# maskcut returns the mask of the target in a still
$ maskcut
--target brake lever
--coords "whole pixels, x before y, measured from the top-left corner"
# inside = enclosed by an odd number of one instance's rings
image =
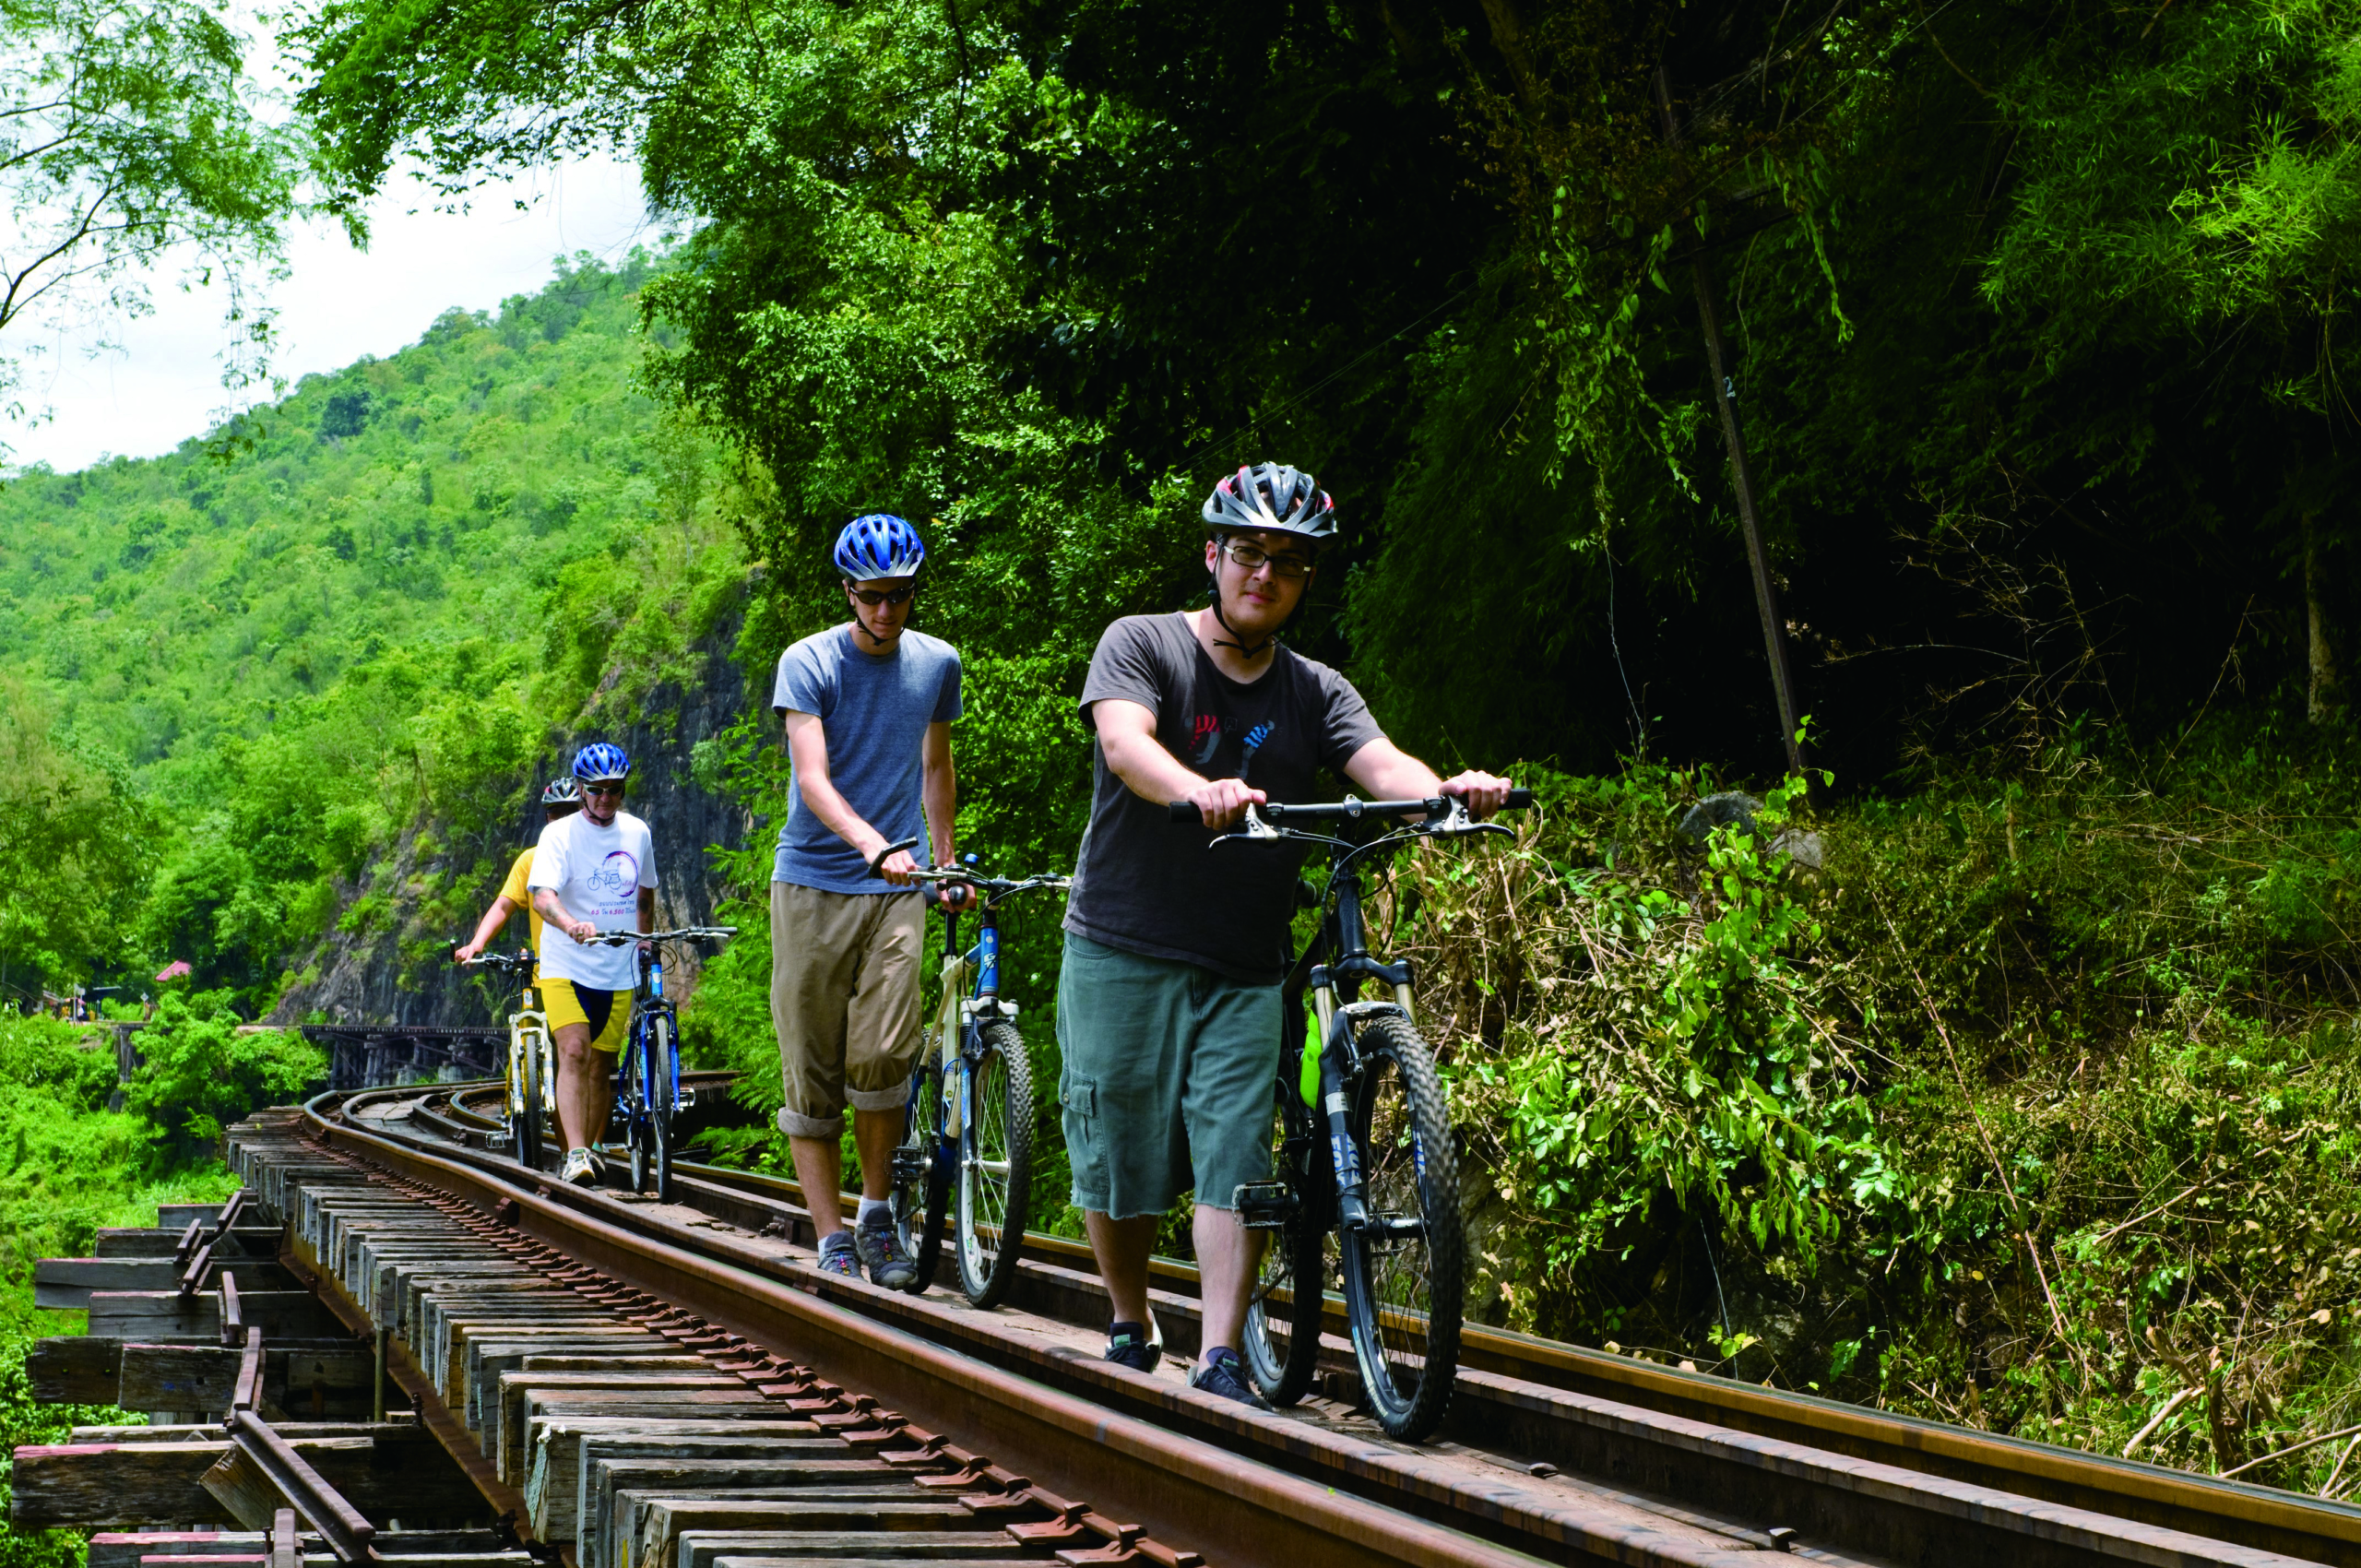
[[[1208,849],[1234,839],[1252,841],[1279,841],[1287,837],[1261,815],[1254,803],[1250,802],[1244,809],[1243,826],[1218,836],[1209,842]]]

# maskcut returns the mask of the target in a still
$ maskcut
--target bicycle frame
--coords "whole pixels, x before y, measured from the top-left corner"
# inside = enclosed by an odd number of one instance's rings
[[[1017,1006],[1000,998],[1000,932],[998,909],[992,901],[981,901],[976,912],[979,924],[976,944],[963,954],[958,947],[958,912],[946,910],[942,994],[936,1016],[934,1049],[948,1089],[955,1074],[956,1092],[944,1093],[937,1158],[955,1161],[958,1138],[973,1116],[971,1062],[983,1028],[993,1020],[1015,1017]]]
[[[1281,1097],[1288,1114],[1290,1151],[1297,1137],[1325,1132],[1335,1180],[1337,1228],[1359,1231],[1370,1224],[1364,1175],[1347,1123],[1348,1090],[1362,1070],[1349,1023],[1382,1011],[1411,1018],[1412,973],[1407,960],[1382,963],[1368,952],[1359,870],[1350,853],[1335,861],[1321,930],[1305,949],[1283,984],[1283,1017],[1301,1019],[1304,992],[1311,991],[1321,1044],[1315,1105],[1303,1105],[1301,1067],[1299,1054],[1296,1095]],[[1366,980],[1389,987],[1393,1000],[1360,1002],[1358,994]]]

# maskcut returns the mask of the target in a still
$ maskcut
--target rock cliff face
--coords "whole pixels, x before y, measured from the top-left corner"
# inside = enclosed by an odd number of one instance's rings
[[[691,767],[694,748],[745,717],[751,697],[733,654],[741,623],[733,616],[694,647],[698,672],[687,684],[658,684],[636,704],[640,717],[626,726],[587,728],[536,761],[531,777],[538,781],[562,773],[577,746],[596,738],[623,744],[634,762],[628,809],[647,820],[654,836],[659,878],[658,920],[660,926],[708,923],[724,890],[709,861],[708,847],[742,848],[752,826],[746,814],[721,792],[699,785]],[[467,935],[482,911],[479,904],[460,930],[427,932],[419,926],[418,890],[463,871],[482,878],[537,838],[542,819],[536,789],[513,833],[477,852],[421,857],[417,832],[408,833],[347,902],[347,908],[378,891],[389,895],[384,916],[362,931],[330,932],[306,965],[315,980],[291,988],[267,1021],[276,1024],[300,1023],[317,1011],[332,1023],[481,1027],[497,1022],[476,986],[439,960],[440,944]],[[687,972],[667,969],[667,992],[677,1000],[686,998],[694,982],[694,958]],[[526,921],[520,914],[512,923],[510,936],[521,942]]]

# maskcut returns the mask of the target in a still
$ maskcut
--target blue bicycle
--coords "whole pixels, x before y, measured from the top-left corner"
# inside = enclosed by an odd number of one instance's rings
[[[688,927],[658,932],[612,932],[591,939],[609,945],[645,944],[636,962],[637,975],[628,1039],[617,1063],[616,1094],[609,1123],[611,1135],[618,1132],[627,1149],[632,1192],[652,1194],[661,1203],[671,1200],[672,1119],[681,1109],[677,1016],[663,989],[663,949],[669,944],[693,941],[708,953],[712,944],[736,934],[736,927]]]
[[[1064,890],[1070,878],[1048,875],[1014,879],[979,877],[971,871],[946,868],[916,872],[917,880],[931,884],[963,883],[974,890],[977,943],[963,953],[957,937],[961,909],[938,899],[945,925],[940,1002],[924,1033],[908,1105],[905,1136],[894,1158],[891,1212],[917,1266],[912,1293],[922,1293],[933,1276],[946,1231],[951,1229],[960,1286],[969,1303],[982,1309],[999,1304],[1014,1277],[1027,1223],[1034,1110],[1029,1060],[1015,1024],[1017,1005],[1002,998],[1000,907],[1018,895],[1042,889]],[[878,860],[914,842],[882,850]]]

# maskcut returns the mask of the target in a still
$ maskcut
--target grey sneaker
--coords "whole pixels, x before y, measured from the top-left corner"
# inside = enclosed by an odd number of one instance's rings
[[[1190,1387],[1245,1404],[1255,1409],[1267,1412],[1273,1408],[1247,1379],[1245,1369],[1237,1352],[1225,1347],[1216,1347],[1190,1372]]]
[[[562,1182],[586,1187],[595,1184],[599,1180],[599,1172],[596,1158],[588,1148],[575,1147],[566,1152],[562,1170]]]
[[[874,1223],[862,1223],[855,1233],[860,1260],[866,1265],[871,1282],[884,1289],[908,1289],[918,1277],[914,1261],[903,1245],[889,1215],[884,1215]]]
[[[1161,1358],[1161,1341],[1152,1338],[1142,1324],[1119,1322],[1110,1325],[1109,1343],[1103,1359],[1141,1373],[1152,1372]]]
[[[857,1279],[860,1277],[861,1271],[853,1233],[848,1230],[839,1230],[823,1239],[819,1245],[817,1267],[822,1271]]]

